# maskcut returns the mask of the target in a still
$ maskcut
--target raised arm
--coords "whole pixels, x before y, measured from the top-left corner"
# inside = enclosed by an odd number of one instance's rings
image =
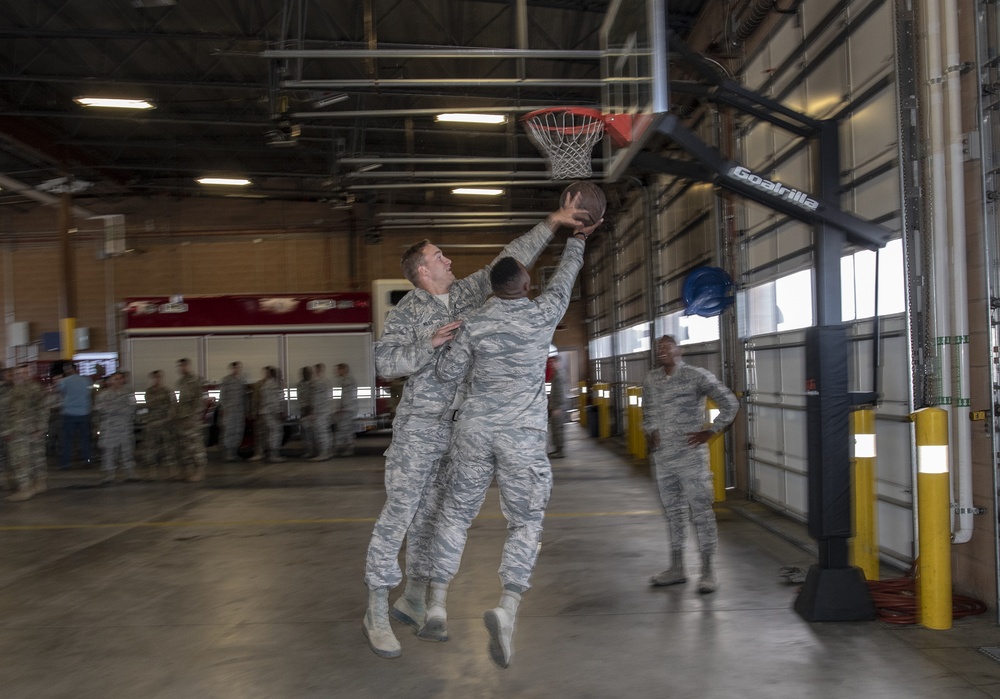
[[[584,240],[574,236],[568,239],[556,270],[545,291],[537,297],[536,302],[550,320],[556,323],[564,315],[569,304],[574,282],[583,264]]]

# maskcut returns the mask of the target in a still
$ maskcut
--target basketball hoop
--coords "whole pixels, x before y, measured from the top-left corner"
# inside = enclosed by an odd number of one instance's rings
[[[555,180],[585,179],[591,177],[592,171],[591,163],[593,146],[603,137],[605,117],[598,109],[579,107],[557,107],[538,110],[526,114],[522,119],[533,142],[548,160],[550,176]]]

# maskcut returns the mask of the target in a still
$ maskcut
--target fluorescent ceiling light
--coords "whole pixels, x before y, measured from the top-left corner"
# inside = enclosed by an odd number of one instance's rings
[[[240,186],[246,186],[252,184],[251,180],[243,178],[202,177],[197,180],[200,184],[207,185]]]
[[[506,116],[501,114],[485,114],[463,113],[444,113],[436,115],[436,121],[443,122],[468,123],[485,124],[500,124],[506,122]]]
[[[83,106],[128,109],[136,109],[141,110],[154,108],[154,106],[150,101],[141,99],[125,99],[113,98],[91,97],[78,97],[73,100]]]
[[[453,194],[479,195],[484,196],[495,196],[503,194],[504,190],[502,189],[478,188],[457,188],[452,190]]]

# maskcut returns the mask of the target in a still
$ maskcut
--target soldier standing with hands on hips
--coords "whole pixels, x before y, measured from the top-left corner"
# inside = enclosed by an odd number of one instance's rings
[[[739,409],[739,402],[730,390],[706,369],[688,365],[681,360],[681,351],[674,338],[666,335],[657,340],[656,351],[657,366],[647,376],[643,393],[643,427],[651,448],[656,481],[667,521],[672,551],[671,567],[652,577],[651,584],[655,586],[682,584],[687,581],[684,559],[686,536],[685,523],[690,515],[697,533],[702,560],[702,567],[698,590],[702,594],[713,593],[719,586],[714,560],[718,547],[717,527],[713,507],[714,498],[707,443],[715,433],[723,431],[734,419]],[[719,414],[711,425],[706,426],[706,398],[711,398],[719,408]]]

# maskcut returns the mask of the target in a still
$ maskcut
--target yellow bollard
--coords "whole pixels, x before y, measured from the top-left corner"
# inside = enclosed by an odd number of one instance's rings
[[[709,457],[709,468],[713,477],[714,502],[724,502],[726,498],[725,487],[726,483],[725,472],[725,445],[723,433],[719,432],[714,434],[708,441]],[[706,399],[707,424],[711,424],[720,413],[716,405],[711,399]]]
[[[629,453],[638,458],[645,458],[646,454],[645,434],[642,425],[643,418],[642,413],[642,387],[634,386],[626,388],[627,402],[627,418],[628,422],[627,445]]]
[[[952,628],[953,612],[951,567],[951,516],[948,440],[948,423],[947,412],[940,408],[931,407],[918,410],[910,415],[915,424],[918,472],[917,479],[918,530],[919,548],[917,586],[921,625],[931,629],[945,630]]]
[[[579,422],[580,426],[586,428],[587,426],[587,411],[588,397],[587,384],[584,380],[579,383],[578,407],[579,413]]]
[[[595,383],[594,388],[595,403],[598,409],[598,434],[599,438],[604,439],[610,437],[610,386],[606,383]]]
[[[634,393],[634,387],[626,386],[626,448],[629,454],[634,456],[636,452],[635,427],[635,410],[637,403],[637,399]]]
[[[852,476],[854,537],[850,541],[850,563],[862,570],[867,580],[880,580],[877,508],[876,473],[875,412],[873,408],[862,408],[852,412],[853,451],[852,456]]]

